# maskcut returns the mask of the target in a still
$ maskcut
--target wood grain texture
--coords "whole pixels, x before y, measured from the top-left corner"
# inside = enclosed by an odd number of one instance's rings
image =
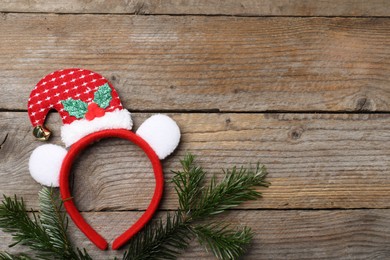
[[[387,259],[390,253],[388,245],[390,241],[390,209],[384,210],[352,210],[336,211],[332,210],[310,211],[293,210],[289,211],[276,210],[256,211],[232,211],[225,215],[221,219],[239,227],[246,225],[251,227],[255,234],[253,242],[247,254],[244,259],[367,259]],[[141,215],[141,212],[94,212],[84,214],[87,220],[110,242]],[[97,249],[70,223],[70,233],[74,241],[78,246],[87,248],[96,259],[113,259],[114,251],[103,252]],[[179,259],[215,259],[209,254],[194,242],[190,247]],[[0,240],[4,241],[0,246],[0,250],[9,250],[5,245],[10,242],[10,236],[0,232]],[[21,247],[9,249],[14,252],[21,252]],[[121,252],[117,252],[117,256],[121,257]]]
[[[384,0],[372,0],[368,1],[360,0],[323,0],[319,1],[311,0],[297,0],[293,1],[285,0],[229,0],[221,1],[215,0],[165,1],[143,0],[101,0],[97,1],[77,0],[59,1],[51,0],[47,1],[41,0],[28,1],[22,0],[9,0],[3,2],[0,7],[0,11],[5,12],[44,12],[67,13],[104,13],[127,14],[135,14],[139,15],[146,14],[192,15],[227,15],[250,16],[390,16],[390,5],[388,1]]]
[[[353,115],[339,114],[171,114],[182,129],[182,141],[177,152],[163,163],[167,182],[172,176],[171,170],[180,170],[179,162],[187,150],[199,157],[199,162],[210,174],[215,173],[221,177],[223,168],[229,168],[235,165],[246,165],[260,161],[268,167],[271,187],[263,190],[266,199],[244,204],[241,208],[250,209],[267,208],[272,209],[311,208],[390,208],[390,150],[390,114]],[[154,187],[154,181],[149,162],[139,149],[124,141],[118,140],[103,140],[84,153],[74,167],[74,195],[79,208],[84,211],[145,209],[149,203]],[[8,137],[0,150],[0,193],[11,195],[16,194],[24,196],[29,206],[37,207],[36,195],[40,186],[33,181],[28,172],[28,159],[34,148],[42,144],[33,140],[26,112],[18,113],[2,112],[0,116],[0,129],[7,129],[1,133],[0,142],[8,133]],[[162,209],[176,209],[177,203],[172,184],[167,183]],[[60,123],[56,115],[50,117],[48,125],[55,133],[51,143],[61,144],[58,136]],[[135,113],[135,129],[150,115]]]
[[[138,111],[177,111],[181,110],[202,111],[390,111],[390,20],[385,18],[236,18],[225,17],[82,15],[2,14],[0,26],[0,110],[25,110],[30,91],[40,78],[57,69],[69,67],[81,67],[100,72],[110,80],[118,90],[125,106]]]
[[[262,190],[264,198],[241,205],[238,210],[231,211],[222,218],[236,226],[249,225],[255,233],[253,244],[244,259],[388,259],[390,255],[390,133],[390,1],[384,0],[272,0],[178,1],[124,0],[91,0],[45,1],[4,0],[0,4],[0,130],[0,194],[23,196],[29,208],[38,209],[37,193],[41,187],[28,174],[28,160],[33,149],[42,144],[33,140],[26,110],[28,95],[40,78],[55,70],[68,67],[82,67],[101,73],[110,80],[118,91],[124,106],[134,112],[135,129],[154,112],[168,112],[180,125],[183,135],[179,149],[163,163],[167,182],[159,216],[178,206],[173,186],[169,181],[173,175],[170,171],[180,169],[179,161],[188,150],[198,156],[198,161],[208,173],[222,177],[221,169],[260,161],[267,166],[272,187]],[[110,242],[141,215],[148,205],[154,188],[153,175],[145,155],[132,144],[116,139],[102,141],[87,149],[75,164],[72,183],[75,200],[84,215]],[[73,241],[80,247],[86,247],[95,259],[112,259],[114,255],[121,257],[121,252],[100,252],[70,223],[70,233]],[[215,259],[194,243],[179,259]],[[52,113],[47,124],[55,134],[50,143],[61,144],[58,114]],[[21,247],[7,248],[11,236],[0,231],[0,250],[23,251]]]

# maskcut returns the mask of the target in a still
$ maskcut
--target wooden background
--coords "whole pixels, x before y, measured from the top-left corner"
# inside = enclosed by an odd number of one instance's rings
[[[198,162],[210,173],[222,174],[221,169],[260,161],[268,167],[271,188],[264,190],[264,198],[243,205],[224,216],[229,222],[252,227],[256,235],[245,259],[390,259],[390,2],[386,0],[274,0],[180,1],[124,0],[14,1],[1,0],[0,8],[0,194],[23,196],[30,208],[37,209],[37,193],[40,188],[28,174],[28,159],[34,148],[41,144],[33,139],[26,109],[28,95],[40,78],[55,70],[70,67],[81,67],[101,73],[114,84],[126,108],[133,112],[136,129],[151,113],[162,112],[171,115],[182,128],[182,141],[178,150],[163,163],[167,181],[173,176],[169,171],[179,169],[179,161],[187,150],[198,156]],[[153,176],[146,159],[139,150],[129,143],[118,140],[104,140],[85,152],[75,166],[75,199],[84,215],[110,242],[139,217],[147,206],[154,188]],[[105,259],[122,254],[112,251],[100,252],[71,224],[72,237],[78,246],[87,248],[96,259]],[[168,182],[160,212],[177,208],[173,187]],[[211,255],[195,244],[183,254],[182,259],[214,259]],[[51,142],[60,144],[60,118],[53,112],[46,124],[55,132]],[[0,250],[8,249],[9,235],[0,232]],[[22,252],[22,247],[14,247],[10,252]]]

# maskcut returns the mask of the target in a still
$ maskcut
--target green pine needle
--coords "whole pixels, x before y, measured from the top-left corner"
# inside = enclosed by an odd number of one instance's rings
[[[52,253],[54,250],[49,237],[41,225],[35,213],[32,212],[33,220],[28,216],[23,199],[19,200],[16,196],[13,198],[4,196],[4,200],[0,206],[0,227],[4,232],[11,233],[14,241],[16,242],[9,246],[11,247],[18,244],[27,246],[34,251],[39,252],[37,255],[42,259],[51,259]]]
[[[258,163],[256,169],[249,168],[249,169],[242,167],[238,169],[235,167],[231,170],[224,171],[225,175],[222,181],[218,184],[215,174],[213,177],[210,184],[199,199],[196,211],[193,212],[192,217],[194,219],[201,219],[222,213],[226,210],[233,208],[246,201],[255,200],[261,196],[261,192],[254,189],[255,186],[269,187],[269,183],[264,181],[267,174],[266,168]]]
[[[30,256],[24,254],[20,254],[16,255],[5,252],[0,252],[0,260],[33,260],[33,258],[29,257]]]
[[[245,253],[245,248],[250,242],[253,236],[250,228],[246,227],[240,231],[233,230],[221,224],[197,224],[198,220],[206,221],[210,218],[249,200],[255,200],[262,194],[253,187],[258,186],[268,187],[269,183],[264,181],[267,174],[265,167],[258,164],[256,169],[247,169],[243,167],[225,171],[225,177],[218,184],[215,175],[211,180],[211,182],[206,188],[204,184],[205,173],[201,167],[197,166],[193,155],[187,154],[181,162],[183,170],[174,172],[173,181],[179,201],[179,208],[172,219],[168,213],[166,224],[159,220],[156,225],[150,224],[131,241],[123,259],[175,259],[180,252],[187,247],[190,240],[195,234],[200,243],[213,252],[218,259],[235,259]]]
[[[55,249],[62,253],[67,254],[71,249],[71,243],[68,238],[66,232],[68,226],[68,222],[64,211],[61,212],[62,203],[59,198],[58,194],[54,194],[54,190],[49,188],[44,187],[39,193],[40,211],[40,218],[42,226],[45,230],[46,234],[49,236],[51,243]]]
[[[42,259],[63,259],[86,260],[91,260],[91,258],[86,252],[79,249],[74,250],[66,233],[68,224],[68,221],[62,208],[62,204],[57,193],[55,193],[53,188],[44,187],[39,193],[40,211],[39,216],[32,212],[32,219],[28,216],[23,200],[16,197],[12,198],[5,196],[0,209],[0,228],[5,232],[11,233],[12,237],[16,242],[10,246],[18,244],[27,246],[34,251],[37,258]],[[5,252],[1,252],[0,259],[7,259],[8,255],[12,259],[12,255]],[[17,259],[30,259],[26,254],[19,256],[14,256]]]
[[[85,250],[82,251],[79,249],[74,250],[70,241],[67,235],[68,221],[66,216],[66,212],[62,209],[63,204],[57,192],[53,188],[43,187],[39,193],[40,211],[40,218],[41,224],[47,234],[50,238],[50,241],[54,248],[55,252],[60,259],[91,259],[91,257],[87,254]]]
[[[75,255],[76,257],[72,259],[78,260],[92,260],[91,256],[87,253],[86,249],[83,248],[82,250],[78,248],[76,248],[76,252],[72,255]],[[71,259],[73,258],[69,258]]]
[[[176,211],[172,218],[168,213],[164,224],[160,218],[154,223],[148,225],[131,240],[128,249],[125,253],[123,260],[138,260],[161,259],[176,259],[179,254],[186,248],[188,247],[190,239],[192,238],[192,233],[187,223],[183,222],[183,217],[179,211]]]
[[[211,251],[218,259],[236,259],[245,253],[245,249],[249,244],[253,236],[253,235],[249,227],[244,227],[243,230],[236,230],[232,229],[227,225],[212,223],[213,224],[198,225],[194,227],[194,231],[198,239],[199,243],[205,247],[207,251]]]
[[[180,161],[184,171],[173,172],[175,175],[172,180],[175,185],[175,189],[178,196],[179,201],[180,209],[187,214],[191,214],[191,211],[195,209],[197,201],[202,191],[205,177],[205,173],[201,167],[195,165],[194,156],[190,154],[186,154],[184,160]]]

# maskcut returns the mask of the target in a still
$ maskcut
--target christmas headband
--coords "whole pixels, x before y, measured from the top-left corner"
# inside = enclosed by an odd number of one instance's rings
[[[53,72],[40,80],[31,93],[28,102],[28,115],[34,128],[33,135],[40,140],[48,140],[51,133],[44,125],[45,118],[49,111],[53,109],[58,111],[62,119],[61,138],[68,150],[58,145],[48,144],[39,146],[32,152],[29,162],[29,169],[32,176],[36,181],[46,186],[60,187],[60,192],[66,211],[76,225],[98,248],[105,250],[108,246],[106,240],[91,227],[80,214],[72,198],[69,185],[69,179],[71,167],[76,157],[90,144],[104,138],[114,137],[125,139],[139,146],[146,154],[152,165],[156,183],[155,190],[151,202],[141,218],[113,242],[112,249],[118,249],[146,225],[155,212],[162,197],[164,180],[163,173],[160,161],[165,158],[175,150],[180,140],[180,130],[176,123],[169,117],[161,114],[155,115],[146,120],[134,134],[131,130],[132,126],[131,114],[122,105],[116,91],[108,80],[96,73],[88,70],[72,68]]]

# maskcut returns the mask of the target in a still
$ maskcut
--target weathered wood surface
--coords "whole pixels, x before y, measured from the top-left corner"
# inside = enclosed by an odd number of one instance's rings
[[[323,0],[319,1],[313,0],[297,0],[293,1],[287,0],[226,0],[222,1],[216,0],[165,1],[145,0],[103,0],[97,1],[75,0],[62,1],[50,0],[36,0],[32,1],[20,0],[7,0],[0,4],[0,12],[44,12],[67,13],[105,13],[128,14],[136,14],[140,15],[145,14],[204,15],[227,15],[250,16],[390,16],[390,3],[386,0]]]
[[[329,210],[311,211],[291,210],[287,211],[271,210],[247,211],[233,211],[221,218],[239,227],[246,225],[251,227],[256,235],[245,259],[365,259],[387,259],[390,254],[390,250],[388,246],[390,242],[390,209],[382,210]],[[141,215],[141,212],[94,212],[84,214],[87,220],[110,242]],[[93,245],[88,241],[80,231],[75,229],[71,222],[71,232],[73,239],[79,246],[87,248],[96,259],[113,259],[113,255],[121,256],[121,253],[110,251],[103,252],[95,249]],[[194,242],[180,259],[215,259]],[[0,241],[10,242],[10,237],[6,234],[0,232]],[[16,247],[9,251],[19,252],[22,248]],[[0,250],[9,249],[1,242]]]
[[[29,92],[41,77],[59,68],[82,67],[99,72],[109,79],[117,89],[126,108],[134,112],[135,129],[153,112],[169,112],[182,128],[183,136],[179,149],[163,163],[167,182],[172,176],[170,171],[180,169],[179,161],[188,150],[199,157],[198,162],[211,174],[223,175],[221,169],[260,161],[267,166],[272,187],[261,190],[265,198],[244,204],[223,217],[236,226],[249,225],[256,232],[253,244],[245,259],[389,259],[390,225],[390,62],[390,2],[385,0],[293,0],[170,1],[129,0],[7,1],[0,2],[0,130],[0,194],[24,196],[28,206],[37,209],[37,193],[40,188],[28,174],[28,159],[34,148],[41,144],[32,139],[26,107]],[[88,220],[110,241],[137,219],[147,206],[154,187],[153,175],[148,162],[142,152],[129,143],[118,140],[104,140],[84,152],[74,168],[74,194],[76,202]],[[86,247],[95,259],[106,259],[116,253],[98,251],[71,223],[71,236],[78,247]],[[160,213],[177,208],[173,185],[167,183]],[[180,259],[214,259],[195,244]],[[58,114],[52,114],[47,123],[55,133],[51,143],[61,144]],[[11,236],[0,231],[0,250],[6,250]],[[22,247],[14,247],[10,252],[22,252]]]
[[[182,128],[182,142],[177,152],[163,164],[167,181],[173,176],[169,171],[181,169],[178,162],[188,150],[199,157],[199,163],[209,172],[222,176],[221,168],[252,163],[260,161],[268,167],[272,187],[263,191],[266,198],[245,204],[240,208],[255,209],[262,208],[279,209],[302,208],[390,208],[390,114],[353,115],[339,114],[171,114]],[[85,152],[74,169],[76,178],[74,192],[76,200],[83,211],[145,209],[149,203],[154,187],[154,179],[148,160],[139,149],[124,141],[116,140],[105,140]],[[28,173],[28,159],[33,149],[42,143],[33,140],[26,112],[12,113],[2,112],[0,116],[0,129],[5,129],[0,136],[0,141],[8,134],[7,139],[0,149],[0,192],[10,195],[15,193],[24,196],[29,206],[36,207],[37,203],[36,197],[40,186],[33,181]],[[177,205],[172,184],[168,183],[162,208],[174,209]],[[50,118],[48,125],[55,132],[51,143],[61,144],[59,139],[60,123],[56,114]],[[150,115],[135,113],[133,118],[137,127]]]
[[[98,71],[110,79],[118,90],[125,106],[136,111],[160,110],[181,111],[290,111],[390,111],[390,20],[386,18],[242,18],[198,16],[145,16],[22,14],[2,14],[0,25],[0,110],[25,110],[27,98],[32,88],[42,76],[60,68],[78,66]]]

